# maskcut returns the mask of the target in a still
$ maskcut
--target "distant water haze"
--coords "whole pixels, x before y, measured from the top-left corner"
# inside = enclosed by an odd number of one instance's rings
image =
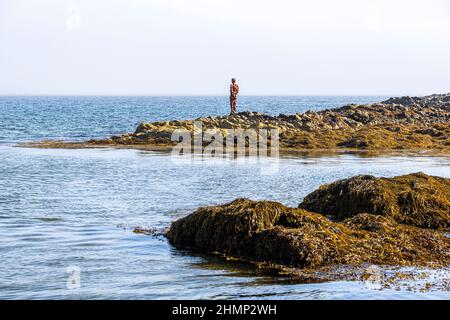
[[[449,91],[450,69],[450,6],[447,0],[399,0],[395,1],[319,0],[312,1],[222,0],[96,0],[0,0],[0,94],[133,95],[226,95],[230,78],[236,76],[243,95],[422,95]]]

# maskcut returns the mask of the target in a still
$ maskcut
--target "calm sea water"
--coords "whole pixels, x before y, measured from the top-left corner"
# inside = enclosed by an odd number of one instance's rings
[[[284,157],[280,159],[278,169],[269,175],[263,174],[267,161],[252,159],[173,158],[169,154],[131,150],[100,149],[96,150],[43,150],[12,147],[17,142],[46,139],[81,140],[132,131],[140,121],[191,118],[202,116],[227,114],[227,97],[1,97],[0,105],[0,299],[97,299],[250,298],[301,299],[450,298],[449,293],[437,290],[423,293],[406,290],[378,290],[359,282],[333,282],[317,284],[302,284],[258,274],[249,266],[173,249],[163,237],[133,234],[132,227],[141,226],[161,230],[169,226],[170,222],[191,212],[200,206],[225,203],[239,197],[275,200],[295,207],[305,195],[324,183],[358,174],[389,176],[419,171],[442,176],[450,177],[450,161],[449,157],[395,156],[373,158],[351,155]],[[241,97],[241,108],[274,114],[299,112],[308,109],[322,109],[354,102],[380,101],[386,97]],[[79,271],[80,281],[71,282],[70,270]]]

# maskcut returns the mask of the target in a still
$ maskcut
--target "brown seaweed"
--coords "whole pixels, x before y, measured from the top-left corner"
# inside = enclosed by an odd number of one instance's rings
[[[389,217],[399,223],[425,228],[438,229],[448,229],[450,220],[450,179],[430,176],[420,172],[392,178],[378,178],[371,176],[358,176],[341,180],[322,186],[317,190],[306,196],[299,207],[311,211],[331,216],[338,220],[342,220],[363,213],[367,213]]]

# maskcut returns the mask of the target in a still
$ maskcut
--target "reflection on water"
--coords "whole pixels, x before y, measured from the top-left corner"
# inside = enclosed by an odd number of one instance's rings
[[[261,174],[261,167],[266,166],[265,160],[246,159],[174,158],[162,153],[128,150],[47,150],[15,148],[0,145],[0,257],[0,298],[66,298],[70,299],[89,298],[146,298],[270,298],[289,299],[334,298],[449,298],[448,292],[436,291],[421,293],[405,290],[370,290],[364,284],[356,282],[335,282],[302,284],[257,273],[251,266],[176,250],[169,245],[163,237],[134,234],[131,229],[136,226],[164,229],[175,219],[191,212],[201,206],[225,203],[239,197],[276,200],[290,206],[297,206],[304,196],[322,184],[359,174],[390,176],[420,171],[430,174],[450,177],[450,157],[363,157],[349,154],[295,157],[287,156],[280,159],[276,170],[270,175]],[[80,267],[80,289],[67,289],[67,267]]]

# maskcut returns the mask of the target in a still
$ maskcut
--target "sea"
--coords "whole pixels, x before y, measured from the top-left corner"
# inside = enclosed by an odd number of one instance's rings
[[[19,143],[46,140],[80,141],[131,132],[142,122],[195,118],[229,114],[229,102],[226,96],[144,96],[115,97],[79,96],[1,96],[0,101],[0,299],[450,299],[450,293],[436,286],[429,290],[416,290],[407,284],[394,288],[385,288],[362,281],[338,281],[315,283],[302,283],[292,278],[263,274],[248,264],[176,249],[161,235],[173,221],[203,206],[223,204],[242,197],[258,200],[274,200],[289,206],[297,206],[305,196],[323,184],[361,174],[390,177],[419,171],[450,178],[450,157],[443,155],[432,156],[423,153],[376,156],[346,153],[281,155],[274,170],[267,170],[269,160],[252,158],[175,157],[169,152],[126,149],[37,149],[21,147]],[[275,115],[327,109],[353,103],[368,103],[386,100],[386,96],[244,96],[239,98],[238,111],[256,111]],[[133,233],[135,227],[148,228],[150,234]],[[441,276],[433,279],[438,283],[444,280]]]

